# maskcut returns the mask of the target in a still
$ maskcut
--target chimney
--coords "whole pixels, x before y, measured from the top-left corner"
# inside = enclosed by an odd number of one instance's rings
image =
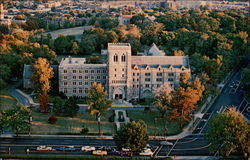
[[[68,58],[69,58],[69,63],[72,63],[72,59],[70,55]]]

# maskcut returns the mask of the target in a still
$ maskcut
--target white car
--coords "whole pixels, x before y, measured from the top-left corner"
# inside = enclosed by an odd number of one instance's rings
[[[52,151],[52,147],[43,146],[39,146],[35,149],[38,151]]]
[[[128,152],[132,150],[129,148],[122,148],[122,151]]]
[[[143,152],[139,153],[139,155],[144,156],[153,156],[153,153],[150,148],[145,148]]]
[[[90,151],[95,151],[95,147],[91,146],[82,146],[81,149],[83,151],[89,152]]]

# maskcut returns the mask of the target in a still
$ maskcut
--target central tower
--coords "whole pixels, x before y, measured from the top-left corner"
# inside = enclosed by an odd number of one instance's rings
[[[108,77],[109,89],[108,87],[109,94],[109,98],[113,100],[117,103],[122,103],[124,99],[125,100],[130,100],[131,98],[131,87],[132,83],[131,70],[131,47],[129,43],[109,43],[108,46]]]

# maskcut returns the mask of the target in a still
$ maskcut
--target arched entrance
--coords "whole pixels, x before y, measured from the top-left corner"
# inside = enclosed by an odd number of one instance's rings
[[[124,89],[120,88],[116,88],[113,93],[113,99],[118,100],[123,100],[125,98],[125,94]]]
[[[143,98],[152,98],[153,95],[151,91],[149,90],[145,90],[144,92],[143,90],[142,97]]]

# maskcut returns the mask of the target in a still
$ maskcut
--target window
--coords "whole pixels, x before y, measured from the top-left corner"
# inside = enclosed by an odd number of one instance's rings
[[[82,82],[79,82],[79,85],[82,85]]]
[[[158,88],[162,85],[159,84],[157,84],[157,88]]]
[[[91,70],[91,73],[94,73],[94,70]]]
[[[64,73],[67,73],[67,70],[64,70]]]
[[[76,93],[76,88],[73,88],[73,93]]]
[[[116,74],[113,76],[116,77]]]
[[[85,93],[88,93],[88,88],[85,88]]]
[[[121,58],[121,61],[124,62],[126,61],[126,58],[124,54],[123,54]]]
[[[76,82],[73,82],[73,85],[76,85]]]
[[[97,70],[97,73],[100,73],[100,70]]]
[[[79,76],[79,79],[82,79],[82,76]]]
[[[87,82],[85,82],[85,85],[89,85],[89,83]]]
[[[63,91],[63,93],[67,93],[67,88],[64,88]]]
[[[73,73],[76,73],[76,70],[73,70]]]
[[[88,76],[85,76],[85,79],[88,79]]]
[[[116,68],[114,70],[116,73]]]
[[[135,73],[133,73],[133,76],[135,76]]]
[[[85,70],[85,73],[88,73],[88,70]]]
[[[145,76],[150,76],[152,74],[148,73],[145,73]]]
[[[174,73],[168,73],[168,76],[174,76]]]
[[[162,76],[162,73],[157,73],[157,76]]]
[[[124,74],[122,74],[122,77],[124,77]]]
[[[150,78],[145,78],[145,81],[148,82],[150,81]]]
[[[149,88],[149,84],[146,84],[145,87],[148,88]]]
[[[82,93],[82,88],[79,88],[79,93]]]
[[[133,85],[133,88],[135,88],[135,85]]]
[[[100,79],[100,76],[97,76],[97,79]]]
[[[103,79],[106,79],[106,76],[103,76]]]
[[[82,70],[77,71],[80,73],[82,73]]]
[[[134,77],[133,79],[133,83],[135,81]]]
[[[172,78],[168,78],[168,81],[172,81],[171,82],[175,80]]]
[[[91,76],[91,79],[94,79],[94,76]]]
[[[116,53],[114,56],[114,62],[118,62],[118,55]]]
[[[106,73],[106,70],[103,70],[103,73]]]
[[[73,76],[73,79],[76,79],[76,76]]]
[[[157,78],[156,81],[158,82],[162,82],[162,78]]]
[[[137,76],[139,76],[139,73],[137,73]]]
[[[67,76],[64,76],[64,79],[67,79]]]
[[[122,72],[123,71],[126,69],[122,68]]]
[[[65,87],[67,84],[67,82],[62,83],[64,84]]]

